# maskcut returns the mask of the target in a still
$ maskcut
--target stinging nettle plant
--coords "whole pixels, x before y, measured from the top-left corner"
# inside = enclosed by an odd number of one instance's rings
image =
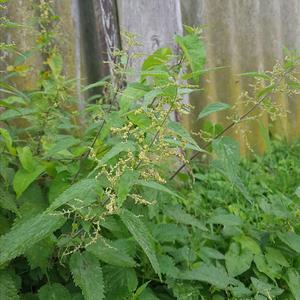
[[[155,240],[149,229],[152,220],[163,223],[164,216],[154,214],[163,197],[171,202],[165,213],[172,219],[205,233],[208,229],[205,224],[178,206],[173,207],[174,201],[184,202],[183,197],[170,182],[187,164],[201,153],[208,153],[211,143],[220,153],[226,151],[228,144],[219,139],[229,130],[250,117],[254,109],[265,110],[273,116],[279,115],[279,110],[272,103],[272,94],[279,92],[291,94],[298,92],[299,84],[293,73],[298,59],[293,56],[287,57],[283,65],[277,65],[272,72],[244,74],[257,78],[254,97],[246,97],[249,110],[240,117],[233,113],[233,123],[213,134],[206,132],[207,143],[201,148],[181,124],[172,120],[173,113],[188,114],[192,108],[183,101],[183,97],[198,89],[199,76],[205,73],[205,51],[201,36],[201,30],[187,27],[187,36],[177,36],[176,41],[181,50],[178,56],[169,48],[160,48],[145,59],[136,82],[125,83],[126,77],[131,75],[129,49],[114,51],[115,60],[111,63],[112,77],[82,88],[84,93],[98,86],[102,88],[102,95],[91,97],[83,110],[77,110],[73,82],[62,74],[63,64],[62,59],[55,47],[55,38],[46,30],[50,19],[56,20],[45,1],[41,1],[39,8],[44,11],[40,23],[42,30],[40,49],[45,57],[46,68],[40,77],[40,89],[35,91],[20,91],[11,85],[1,81],[1,90],[5,95],[0,101],[0,105],[4,108],[0,113],[0,205],[1,209],[0,250],[0,285],[3,299],[18,299],[18,289],[29,299],[34,296],[43,299],[83,299],[138,299],[142,294],[154,297],[148,287],[151,281],[168,287],[174,294],[179,293],[178,280],[193,280],[193,275],[187,271],[180,277],[180,270],[169,255],[164,254],[166,246]],[[229,107],[221,103],[207,106],[200,114],[201,118]],[[250,203],[252,199],[233,173],[229,178]],[[238,286],[237,282],[228,279],[228,284],[208,281],[216,289],[226,289],[227,285]],[[134,46],[136,42],[131,34],[124,34],[128,46]],[[29,275],[31,283],[27,282],[22,274]],[[16,120],[22,120],[22,127],[18,126]],[[148,209],[153,216],[147,219]],[[177,225],[171,223],[173,230]],[[182,164],[176,171],[178,163]]]

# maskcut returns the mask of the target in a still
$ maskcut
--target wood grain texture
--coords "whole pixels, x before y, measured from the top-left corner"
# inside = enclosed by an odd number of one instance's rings
[[[142,53],[141,57],[137,57],[133,59],[131,65],[135,71],[138,69],[146,55],[151,53],[161,47],[170,47],[175,48],[174,37],[177,34],[182,34],[181,8],[179,0],[138,0],[140,1],[132,0],[117,0],[118,6],[119,21],[121,30],[127,31],[131,33],[137,34],[137,40],[143,44],[132,49],[131,48],[131,53]],[[122,46],[126,48],[126,44],[123,38],[122,42]]]
[[[88,0],[84,1],[79,1],[79,5],[81,17],[82,43],[84,47],[85,57],[85,62],[88,73],[88,82],[90,83],[95,82],[108,75],[111,73],[110,66],[106,63],[112,60],[112,53],[114,49],[120,47],[119,29],[117,15],[116,5],[114,0]]]
[[[233,104],[237,103],[240,93],[247,90],[251,93],[249,86],[254,80],[242,78],[237,74],[245,72],[271,70],[273,65],[278,61],[283,61],[283,47],[300,50],[300,22],[298,17],[300,10],[300,2],[296,0],[290,0],[284,1],[276,0],[183,0],[181,2],[183,23],[189,25],[205,25],[204,36],[207,52],[207,67],[226,66],[224,70],[212,72],[203,77],[201,83],[205,89],[204,93],[194,95],[190,102],[196,107],[195,116],[208,102],[221,101]],[[272,128],[270,134],[284,136],[290,139],[300,136],[300,114],[299,97],[289,97],[276,95],[273,100],[282,105],[284,109],[291,112],[285,117],[281,117],[276,122],[272,122],[265,116],[261,119],[266,128],[271,122]],[[248,141],[258,153],[264,150],[264,145],[257,122],[244,123],[241,129],[248,131]],[[224,124],[228,123],[225,112],[212,117],[213,120]],[[232,134],[241,141],[242,152],[247,152],[247,140],[241,139],[241,133],[237,132]],[[244,105],[239,105],[238,110],[242,113],[245,109]],[[200,124],[196,123],[190,127],[199,128]]]

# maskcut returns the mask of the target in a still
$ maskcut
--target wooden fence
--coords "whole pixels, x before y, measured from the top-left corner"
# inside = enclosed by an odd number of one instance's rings
[[[65,74],[78,80],[78,85],[95,82],[109,73],[109,66],[103,62],[110,59],[112,48],[125,45],[120,34],[120,29],[138,34],[143,46],[138,47],[137,52],[150,53],[159,47],[166,46],[174,47],[173,35],[183,33],[183,25],[205,25],[204,38],[207,50],[207,67],[227,66],[226,68],[208,73],[201,81],[205,91],[192,96],[190,100],[195,107],[194,116],[208,103],[217,101],[235,103],[242,91],[247,90],[251,81],[238,76],[241,72],[270,70],[277,60],[283,60],[283,48],[300,49],[300,0],[131,0],[53,0],[55,12],[61,17],[60,28],[58,32],[57,43],[65,60]],[[290,113],[273,124],[271,130],[273,135],[279,135],[288,139],[300,138],[300,110],[299,97],[290,97],[284,96],[277,99]],[[11,19],[21,22],[32,22],[36,16],[32,3],[38,0],[9,0],[8,14]],[[24,29],[0,31],[1,37],[8,41],[14,40],[23,51],[30,49],[35,42],[36,35],[32,30]],[[241,125],[252,132],[249,136],[249,142],[260,152],[264,147],[257,122]],[[21,88],[34,88],[36,84],[36,75],[15,82]],[[29,63],[37,69],[43,63],[41,58],[35,56],[28,59]],[[195,117],[191,117],[188,121],[189,128],[197,130],[201,124],[194,121]],[[225,114],[220,114],[213,119],[226,125],[227,120]],[[248,142],[237,133],[244,153]],[[135,69],[140,65],[142,59],[137,59],[132,63]],[[270,122],[265,116],[262,121],[267,128]],[[79,99],[83,98],[78,87]]]

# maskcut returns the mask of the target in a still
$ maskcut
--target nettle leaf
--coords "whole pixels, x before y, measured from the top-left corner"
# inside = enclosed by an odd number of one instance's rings
[[[128,112],[134,103],[141,98],[148,92],[149,92],[150,88],[146,85],[139,83],[135,82],[137,83],[130,83],[123,92],[120,99],[120,111],[123,113]]]
[[[239,217],[232,214],[224,214],[220,215],[216,215],[211,217],[207,222],[213,224],[220,224],[226,226],[240,226],[242,225],[242,221]]]
[[[192,215],[186,212],[179,206],[166,206],[164,210],[164,214],[168,216],[177,222],[182,224],[189,225],[193,226],[202,230],[207,231],[207,229],[202,222]]]
[[[19,212],[17,206],[15,202],[15,196],[11,194],[11,193],[4,189],[5,188],[0,187],[0,207],[1,207],[17,214],[19,214]]]
[[[9,133],[6,129],[2,128],[0,128],[0,135],[4,141],[6,147],[8,151],[11,155],[16,155],[16,150],[13,146],[13,142],[11,137]]]
[[[108,161],[116,156],[122,152],[133,152],[135,149],[134,143],[133,143],[129,141],[126,143],[120,143],[114,146],[106,153],[104,155],[101,159],[98,166],[96,167],[98,168],[102,166],[108,162]]]
[[[278,287],[268,283],[261,280],[259,280],[253,277],[251,277],[251,281],[255,290],[259,293],[267,297],[274,297],[278,296],[282,294],[284,290]]]
[[[120,207],[123,203],[126,200],[127,196],[138,179],[139,175],[139,172],[137,171],[128,169],[122,174],[118,181],[117,188],[117,201]]]
[[[39,289],[38,294],[39,300],[72,300],[71,295],[69,291],[63,285],[59,283],[48,283],[50,284],[46,284]]]
[[[200,250],[200,255],[205,257],[214,259],[221,260],[225,259],[225,256],[219,251],[213,248],[207,247],[201,247]]]
[[[176,268],[174,260],[170,256],[166,255],[160,255],[158,258],[160,267],[161,269],[161,273],[165,274],[170,277],[173,278],[177,278],[180,271],[178,268]]]
[[[287,245],[292,249],[298,253],[300,253],[300,236],[293,232],[287,232],[283,233],[281,232],[277,232],[277,235],[281,241]]]
[[[120,214],[121,219],[126,226],[137,242],[141,247],[147,256],[155,272],[161,277],[160,267],[156,255],[155,247],[153,238],[144,223],[140,219],[140,218],[129,211],[125,209],[123,209]]]
[[[105,282],[106,298],[104,299],[110,300],[123,299],[127,299],[127,297],[135,291],[138,285],[138,279],[135,270],[132,268],[123,268],[110,265],[107,265],[103,267],[104,278]]]
[[[54,76],[57,77],[62,72],[63,64],[63,60],[61,56],[57,54],[53,54],[47,61],[47,62]]]
[[[77,198],[85,200],[92,196],[95,192],[95,189],[97,185],[97,181],[94,179],[84,179],[74,184],[63,192],[59,197],[54,200],[47,210],[48,212],[52,212],[58,208]]]
[[[139,185],[153,189],[166,193],[167,193],[173,196],[178,198],[183,199],[181,196],[169,189],[165,186],[161,184],[157,183],[159,182],[149,181],[141,180],[137,180],[136,183],[136,185]]]
[[[75,284],[80,287],[85,298],[85,300],[100,300],[104,299],[104,285],[103,278],[102,269],[98,260],[95,256],[90,253],[86,252],[81,253],[77,252],[71,256],[70,263],[70,268]]]
[[[213,141],[212,145],[214,153],[217,155],[218,159],[213,161],[211,165],[215,168],[227,178],[241,193],[250,204],[252,204],[253,200],[242,180],[240,174],[240,168],[239,164],[240,158],[240,151],[238,143],[232,139],[228,137],[223,137]]]
[[[248,270],[251,266],[251,265],[253,258],[253,254],[251,251],[247,250],[240,249],[239,245],[236,243],[231,243],[231,244],[228,251],[225,255],[225,262],[227,270],[229,275],[233,277],[237,276],[243,273]]]
[[[181,272],[180,277],[181,279],[186,280],[193,280],[205,282],[210,284],[218,288],[222,289],[226,289],[229,284],[230,284],[232,280],[228,275],[223,267],[219,265],[217,267],[211,264],[201,264],[201,266],[196,269]]]
[[[207,116],[213,113],[222,111],[230,108],[230,105],[226,103],[218,102],[214,102],[216,103],[211,103],[204,107],[204,109],[200,112],[198,116],[198,120]]]
[[[102,238],[100,239],[99,239],[94,243],[87,247],[86,250],[102,261],[108,264],[116,266],[125,267],[135,267],[136,264],[133,258],[129,256],[126,252],[115,243],[106,239]]]
[[[17,225],[11,229],[8,233],[0,237],[0,265],[26,252],[30,248],[38,242],[42,240],[63,225],[65,221],[64,217],[59,216],[51,215],[44,213],[28,219],[19,225]]]
[[[182,49],[188,61],[190,66],[193,73],[193,79],[197,82],[205,65],[206,55],[205,47],[203,41],[195,34],[190,34],[183,37],[179,36],[176,36],[176,41],[178,44]]]
[[[0,299],[3,300],[19,300],[18,290],[17,289],[14,281],[10,274],[4,270],[2,271],[0,271]]]
[[[50,236],[32,246],[29,250],[25,252],[25,255],[32,270],[36,268],[40,267],[43,272],[46,272],[48,266],[49,260],[54,250],[55,246],[55,240],[54,236]]]
[[[29,147],[27,146],[23,147],[18,147],[17,150],[18,156],[22,166],[26,171],[30,171],[29,172],[34,170],[38,163],[33,157],[32,153]]]
[[[148,70],[154,67],[154,66],[163,65],[167,63],[173,56],[172,50],[169,48],[160,48],[147,57],[143,63],[142,67],[142,71]]]
[[[193,139],[189,133],[180,123],[176,122],[169,122],[168,124],[168,128],[174,132],[176,134],[181,137],[184,141],[189,143],[190,144],[198,151],[203,151],[198,145],[196,141]]]
[[[21,196],[24,191],[28,188],[30,184],[36,180],[45,170],[45,166],[38,164],[32,170],[28,171],[24,168],[20,168],[15,175],[13,181],[13,187],[16,193],[18,198]]]

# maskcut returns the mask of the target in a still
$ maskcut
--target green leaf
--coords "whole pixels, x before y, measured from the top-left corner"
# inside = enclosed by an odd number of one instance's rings
[[[0,187],[0,207],[1,207],[17,214],[19,214],[19,212],[17,206],[15,202],[15,196],[10,193],[6,190],[4,188]]]
[[[187,142],[194,146],[195,147],[197,151],[203,151],[198,145],[196,141],[194,140],[186,129],[180,123],[176,122],[169,122],[168,124],[168,128],[183,139],[183,141]]]
[[[251,281],[256,291],[263,295],[267,297],[274,297],[278,296],[282,294],[284,290],[277,287],[273,285],[268,283],[261,280],[259,280],[253,277],[251,277]]]
[[[207,247],[201,247],[200,249],[201,257],[203,256],[214,259],[220,260],[225,259],[225,257],[222,253],[217,250],[213,248]]]
[[[287,271],[285,278],[286,281],[291,291],[295,298],[296,299],[300,299],[300,276],[299,272],[295,269],[291,268],[290,267]]]
[[[49,215],[44,213],[45,214],[40,214],[32,218],[28,219],[19,225],[17,225],[11,229],[8,233],[0,237],[0,265],[22,254],[38,242],[42,240],[53,232],[59,228],[64,224],[65,220],[62,216]]]
[[[216,215],[211,217],[208,221],[208,223],[217,224],[221,224],[225,226],[238,226],[242,225],[242,222],[240,218],[232,214],[223,214],[221,215]]]
[[[292,249],[298,253],[300,253],[300,236],[293,232],[287,232],[283,233],[281,232],[277,232],[277,235],[281,241],[287,245]]]
[[[45,273],[47,272],[46,271],[49,266],[49,260],[51,256],[53,253],[55,245],[55,239],[52,235],[41,241],[32,246],[29,250],[25,252],[25,255],[29,263],[31,270],[32,270],[39,267]]]
[[[111,265],[107,265],[103,267],[104,278],[105,280],[106,300],[124,299],[128,299],[129,295],[133,293],[136,289],[138,285],[138,281],[136,273],[133,268],[126,268],[116,267]]]
[[[270,76],[264,73],[258,72],[244,72],[246,73],[242,73],[238,75],[248,77],[260,78],[268,80],[272,79],[271,78]]]
[[[139,171],[138,173],[137,171],[128,169],[122,174],[118,181],[117,186],[117,202],[120,207],[121,207],[124,201],[126,200],[127,196],[138,179],[139,175]]]
[[[95,193],[95,189],[97,185],[97,181],[94,179],[84,179],[74,184],[63,192],[59,197],[54,200],[47,210],[48,212],[52,212],[58,208],[77,198],[83,199],[87,199],[92,195]]]
[[[19,147],[17,148],[18,156],[22,166],[25,170],[29,172],[33,171],[36,167],[38,163],[33,157],[32,153],[29,147],[27,146],[23,147],[24,148]]]
[[[225,262],[227,270],[229,275],[233,277],[237,276],[243,273],[248,270],[251,266],[251,265],[253,258],[253,254],[249,250],[245,250],[241,249],[237,243],[231,243],[231,244],[228,251],[225,255]]]
[[[188,61],[193,73],[193,77],[195,82],[197,82],[201,73],[201,72],[204,68],[205,65],[206,53],[203,41],[195,34],[190,34],[183,37],[179,36],[176,36],[176,41],[178,44],[182,49]]]
[[[38,294],[39,300],[71,300],[71,296],[68,290],[62,284],[58,283],[49,283],[44,285],[39,289]]]
[[[70,268],[75,284],[80,287],[85,298],[85,300],[104,300],[104,287],[102,269],[98,260],[95,256],[90,253],[86,252],[81,253],[77,252],[71,256],[70,263]]]
[[[136,185],[139,185],[151,188],[162,192],[167,193],[171,195],[180,199],[184,199],[176,193],[169,189],[163,185],[153,181],[136,180]]]
[[[240,243],[241,249],[248,250],[252,253],[255,254],[260,254],[261,252],[261,250],[259,244],[253,239],[245,235],[238,235],[240,236],[236,236],[233,238],[235,241]]]
[[[55,77],[59,76],[62,71],[63,65],[63,60],[61,56],[57,54],[54,54],[49,58],[47,62],[52,72]]]
[[[171,49],[169,48],[160,48],[157,50],[152,54],[147,57],[143,63],[142,67],[142,71],[148,70],[154,67],[155,66],[161,65],[165,65],[173,56],[171,55],[173,54]]]
[[[8,272],[2,271],[0,271],[0,299],[3,300],[16,300],[20,299],[18,295],[18,291],[15,285],[15,283],[11,276],[10,276]]]
[[[133,152],[135,149],[134,145],[132,142],[128,142],[126,143],[119,143],[114,146],[106,153],[104,155],[99,162],[98,168],[102,166],[108,162],[108,161],[122,152]]]
[[[275,262],[284,267],[289,267],[290,265],[289,263],[280,250],[274,248],[268,247],[266,247],[266,252],[265,256],[268,262]]]
[[[29,186],[32,182],[36,179],[45,171],[45,167],[42,165],[36,165],[34,169],[30,171],[25,170],[24,168],[20,168],[15,175],[13,181],[13,187],[16,193],[18,198],[22,195],[22,194]]]
[[[240,174],[240,168],[239,164],[240,158],[240,151],[239,146],[237,142],[228,137],[223,137],[213,141],[212,145],[214,151],[218,158],[218,160],[215,160],[210,164],[214,167],[228,179],[241,193],[250,204],[252,204],[253,200],[248,190],[242,180]]]
[[[15,155],[16,154],[16,150],[13,146],[13,142],[11,137],[9,133],[6,129],[2,128],[0,128],[0,137],[1,135],[3,139],[6,147],[8,151],[11,155]]]
[[[202,264],[201,266],[196,269],[181,272],[180,277],[181,279],[186,280],[194,280],[208,283],[218,288],[222,289],[226,289],[229,284],[230,284],[231,280],[231,279],[226,272],[223,267],[220,266],[216,267],[214,265],[206,264]]]
[[[87,247],[86,250],[102,261],[108,264],[116,266],[125,267],[135,267],[136,264],[132,257],[131,257],[121,248],[115,243],[111,241],[110,241],[103,238],[99,239],[94,243]]]
[[[168,216],[177,222],[182,224],[189,225],[193,226],[202,230],[207,231],[207,229],[200,220],[184,211],[180,206],[166,206],[164,210],[164,214]]]
[[[220,102],[214,102],[216,103],[211,103],[204,107],[204,109],[200,112],[198,116],[198,120],[207,116],[213,113],[225,110],[230,108],[230,105],[226,103]]]
[[[135,215],[129,211],[125,209],[123,209],[120,215],[121,219],[126,226],[137,242],[141,247],[147,256],[154,270],[160,278],[161,274],[159,264],[157,259],[156,254],[153,238],[144,223],[140,220],[138,216]]]
[[[139,100],[140,99],[149,91],[149,87],[143,84],[139,83],[132,83],[127,86],[127,87],[122,94],[120,100],[120,111],[123,113],[127,112],[131,108],[135,101]]]

